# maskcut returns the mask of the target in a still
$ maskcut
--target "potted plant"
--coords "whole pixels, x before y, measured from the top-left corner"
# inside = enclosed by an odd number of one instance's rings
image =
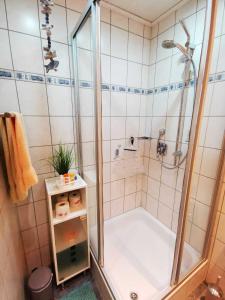
[[[58,148],[54,150],[53,155],[49,160],[50,165],[54,168],[54,169],[60,176],[60,181],[65,183],[69,183],[70,181],[70,177],[68,173],[74,161],[73,149],[71,148],[69,148],[64,145],[60,144]]]

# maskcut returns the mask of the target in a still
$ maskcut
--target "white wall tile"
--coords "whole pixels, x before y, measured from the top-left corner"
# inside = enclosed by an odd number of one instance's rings
[[[123,213],[123,206],[124,198],[121,198],[111,201],[111,217],[114,217]]]
[[[94,164],[95,162],[95,149],[94,144],[93,142],[89,142],[87,143],[82,143],[83,160],[83,165],[85,166],[89,166]]]
[[[137,181],[136,176],[129,176],[131,177],[127,177],[125,180],[125,195],[131,194],[136,192],[137,188]]]
[[[152,30],[150,29],[152,28],[146,25],[144,27],[144,37],[150,39],[151,39],[151,32]]]
[[[94,123],[94,117],[82,117],[80,118],[81,124],[81,136],[82,142],[87,142],[94,141],[95,137],[95,133],[94,128],[95,130]]]
[[[111,117],[111,139],[124,139],[125,137],[125,118],[123,117]]]
[[[0,29],[0,46],[1,50],[0,63],[1,68],[10,69],[12,69],[12,62],[10,48],[9,42],[8,31],[6,30]]]
[[[71,0],[66,0],[66,4],[67,8],[69,8],[77,11],[82,12],[85,7],[86,3],[86,0],[75,0],[77,1]]]
[[[140,96],[136,94],[127,94],[127,116],[139,116],[140,112]]]
[[[37,229],[35,228],[33,228],[22,232],[22,236],[24,249],[25,253],[28,253],[38,248],[38,242]]]
[[[172,13],[161,21],[159,23],[159,32],[158,32],[159,34],[163,32],[174,25],[175,23],[175,12]]]
[[[106,55],[101,55],[101,69],[102,79],[101,79],[103,83],[109,83],[110,81],[110,57]]]
[[[92,80],[92,56],[90,51],[83,49],[79,49],[78,52],[78,72],[79,80],[93,81]]]
[[[195,39],[195,44],[197,44],[202,43],[203,39],[204,30],[205,24],[205,16],[206,10],[204,9],[200,11],[199,11],[196,16],[197,16],[196,20],[196,24]]]
[[[24,116],[24,121],[28,139],[28,142],[29,146],[35,146],[50,145],[51,143],[50,130],[49,121],[48,117],[32,117]]]
[[[51,117],[50,120],[51,126],[52,142],[53,144],[68,143],[74,143],[73,121],[74,120],[70,117]]]
[[[29,150],[32,162],[32,164],[38,174],[40,174],[52,172],[52,169],[48,162],[48,159],[51,157],[52,153],[52,147],[50,146],[45,146],[43,147],[31,147]]]
[[[22,81],[18,81],[20,82],[17,82],[17,87],[18,95],[21,111],[23,115],[30,115],[47,116],[48,114],[48,108],[47,101],[46,88],[44,84],[35,83]]]
[[[143,38],[137,35],[130,33],[129,32],[128,50],[128,59],[135,62],[141,63],[142,61],[143,43]]]
[[[209,217],[210,207],[197,201],[195,202],[194,211],[193,220],[194,224],[201,228],[201,229],[206,230],[209,221]]]
[[[21,230],[25,230],[34,227],[36,224],[35,218],[34,209],[33,203],[29,203],[31,204],[28,204],[18,207],[18,212],[20,227]]]
[[[111,55],[117,57],[125,59],[127,58],[127,50],[128,36],[128,32],[126,31],[113,26],[111,26]]]
[[[44,73],[43,66],[42,53],[41,42],[39,38],[15,32],[10,32],[10,38],[12,53],[14,67],[16,70],[23,71],[32,72],[42,74]]]
[[[111,24],[117,26],[126,30],[128,30],[128,18],[112,10],[111,11]]]
[[[113,92],[111,94],[111,116],[125,116],[126,114],[126,95],[125,93]],[[129,96],[128,94],[127,97]]]
[[[143,65],[139,64],[132,62],[128,62],[128,68],[127,81],[127,85],[133,87],[140,87],[141,85],[142,66]]]
[[[6,17],[5,4],[4,0],[0,0],[0,27],[3,28],[7,28],[7,22]]]
[[[192,225],[191,228],[190,238],[190,242],[191,246],[199,252],[201,253],[203,248],[205,236],[205,231],[204,231],[198,227],[194,225]]]
[[[128,211],[134,209],[135,209],[136,193],[132,193],[134,194],[127,195],[125,196],[124,203],[124,211]]]
[[[39,243],[41,247],[48,244],[49,242],[49,224],[47,223],[40,225],[37,227],[38,233]]]
[[[156,116],[166,116],[167,106],[167,102],[168,94],[166,93],[162,93],[154,95],[153,110],[153,115]]]
[[[130,138],[131,136],[136,137],[140,136],[139,135],[139,117],[127,117],[126,120],[126,138]]]
[[[151,40],[150,45],[150,64],[151,64],[155,63],[157,55],[157,38],[155,38]]]
[[[222,145],[223,138],[224,134],[225,124],[225,117],[211,117],[208,119],[208,123],[206,132],[205,143],[205,147],[207,147],[221,149]]]
[[[212,198],[215,182],[216,181],[207,177],[201,176],[200,175],[198,183],[197,192],[196,198],[201,202],[209,206],[211,205]]]
[[[168,185],[161,184],[160,189],[160,194],[159,201],[167,206],[172,209],[173,209],[175,193],[175,190],[173,188],[166,186]]]
[[[38,12],[37,1],[33,0],[24,0],[20,1],[12,0],[6,0],[7,15],[9,27],[10,30],[18,31],[21,32],[38,36],[40,35],[39,27]]]
[[[110,116],[111,114],[110,109],[111,103],[110,96],[110,92],[108,91],[102,91],[102,115],[105,116]]]
[[[52,116],[70,116],[73,114],[72,105],[71,93],[71,89],[70,87],[58,86],[48,85],[47,88],[48,98],[49,110],[49,114]]]
[[[185,18],[191,15],[196,12],[197,8],[197,0],[192,0],[190,1],[189,1],[180,8],[177,10],[176,15],[176,22],[177,22],[181,19]]]
[[[147,65],[151,64],[150,63],[150,57],[151,45],[151,41],[147,39],[144,39],[143,42],[143,63]]]
[[[80,105],[80,115],[83,116],[94,116],[94,100],[93,89],[88,89],[80,88],[79,91],[79,95],[80,103],[82,103],[82,105]]]
[[[111,13],[110,9],[102,6],[101,9],[101,19],[103,22],[110,23],[110,17]]]
[[[217,82],[216,84],[215,82],[214,88],[211,105],[210,112],[210,116],[224,116],[225,114],[225,108],[223,104],[223,96],[225,92],[225,87],[223,82]]]
[[[167,58],[167,59],[161,61],[156,64],[156,70],[155,81],[155,85],[156,87],[168,84],[170,79],[170,74],[171,62],[171,58]]]
[[[221,35],[221,40],[219,54],[217,69],[217,72],[221,72],[225,70],[225,59],[224,55],[225,47],[225,35],[223,35],[222,37]]]
[[[153,198],[158,199],[159,195],[160,186],[160,182],[149,177],[148,178],[148,192]]]
[[[38,201],[34,202],[34,204],[36,219],[37,225],[43,224],[47,222],[48,220],[47,203],[47,201],[45,200],[40,200],[42,201]]]
[[[159,202],[158,211],[158,219],[165,225],[170,228],[171,228],[172,222],[172,210],[166,206]]]
[[[110,55],[110,25],[103,22],[101,22],[101,51],[102,53]]]
[[[216,178],[218,162],[219,160],[220,151],[216,149],[206,148],[205,148],[203,152],[203,155],[201,169],[201,174],[211,178]]]
[[[116,199],[124,196],[125,186],[124,180],[123,179],[121,180],[111,182],[111,199]]]
[[[77,12],[73,11],[69,9],[67,9],[67,23],[68,37],[68,41],[70,45],[71,43],[72,35],[73,31],[75,28],[77,22],[81,14]]]
[[[138,35],[143,36],[144,32],[144,26],[143,24],[132,19],[129,19],[129,32],[131,32]]]
[[[76,38],[77,36],[77,43],[78,47],[91,50],[91,18],[89,17],[81,28],[78,32]]]
[[[159,181],[161,177],[161,175],[162,169],[161,164],[158,160],[150,159],[149,164],[149,168],[148,173],[150,177]]]
[[[19,111],[18,101],[15,82],[16,81],[4,79],[0,79],[0,97],[1,101],[0,105],[1,109],[2,112],[6,111]]]
[[[127,62],[124,60],[116,58],[111,57],[111,83],[113,84],[117,84],[126,85],[127,69]]]
[[[108,117],[103,117],[102,120],[102,136],[103,140],[110,140],[110,136],[111,132],[110,133],[111,127],[110,118]]]
[[[104,202],[103,210],[104,216],[104,220],[106,220],[110,218],[110,202],[106,202],[105,204]]]
[[[148,194],[147,195],[147,199],[146,208],[153,216],[157,218],[158,210],[158,201],[153,198]]]

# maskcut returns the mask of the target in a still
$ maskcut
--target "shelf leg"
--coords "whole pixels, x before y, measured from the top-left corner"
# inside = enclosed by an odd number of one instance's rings
[[[63,282],[61,285],[61,290],[64,290],[65,288],[65,286]]]

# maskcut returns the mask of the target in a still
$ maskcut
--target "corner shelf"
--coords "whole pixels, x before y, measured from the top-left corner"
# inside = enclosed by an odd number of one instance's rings
[[[62,186],[58,186],[58,177],[47,179],[45,181],[48,200],[48,207],[50,223],[50,228],[55,271],[57,285],[58,285],[89,268],[90,268],[90,250],[88,226],[87,194],[86,189],[87,185],[85,181],[78,175],[74,183]],[[61,194],[67,194],[78,189],[79,191],[81,199],[81,204],[74,209],[71,209],[69,214],[62,219],[55,216],[55,206],[57,202],[57,197]]]

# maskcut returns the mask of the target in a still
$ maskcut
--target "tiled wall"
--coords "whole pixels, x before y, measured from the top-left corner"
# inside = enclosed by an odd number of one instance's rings
[[[39,183],[33,187],[27,200],[18,207],[19,218],[27,264],[30,272],[36,266],[49,264],[50,260],[47,207],[44,182],[45,178],[54,176],[53,170],[45,160],[51,156],[53,147],[61,142],[75,148],[76,144],[74,111],[72,97],[72,81],[70,35],[84,6],[86,1],[58,0],[53,8],[53,12],[50,16],[50,23],[55,24],[52,33],[52,47],[56,50],[60,64],[57,72],[53,71],[46,76],[43,65],[43,54],[42,47],[46,44],[45,33],[40,30],[44,17],[40,12],[39,0],[0,0],[0,46],[1,50],[0,61],[0,111],[18,111],[23,114],[32,161],[39,178]]]
[[[0,245],[1,243],[0,251],[0,266],[1,264],[0,273],[0,299],[12,299],[25,300],[24,289],[26,271],[26,266],[22,242],[19,225],[18,216],[16,208],[9,200],[7,192],[7,187],[5,179],[3,173],[2,164],[1,162],[0,169]],[[3,154],[1,152],[0,156]]]
[[[105,86],[102,92],[103,138],[104,181],[104,211],[105,219],[113,217],[139,206],[141,202],[141,174],[143,170],[141,142],[136,140],[135,145],[136,152],[125,151],[124,148],[129,147],[129,138],[132,136],[136,138],[145,135],[145,105],[148,98],[150,54],[150,28],[133,20],[112,11],[107,10],[103,8],[102,12],[101,33],[102,37],[101,44],[101,52],[102,82]],[[119,147],[119,156],[116,157],[115,152]]]
[[[101,7],[101,58],[102,80],[102,123],[103,145],[104,177],[104,215],[106,219],[119,215],[140,205],[141,199],[141,184],[143,167],[142,158],[141,142],[135,141],[136,152],[124,151],[124,148],[129,146],[129,137],[136,137],[145,135],[145,104],[148,97],[148,82],[150,50],[150,28],[134,21],[109,9]],[[91,68],[91,50],[90,40],[88,41],[87,36],[90,32],[90,20],[88,20],[85,26],[80,30],[78,38],[78,76],[84,83],[79,90],[80,100],[82,153],[85,178],[90,178],[92,172],[95,167],[94,142],[94,112]],[[93,185],[93,188],[89,188],[90,196],[90,201],[91,223],[94,223],[96,212],[96,203],[94,199],[95,190]],[[119,147],[119,156],[116,158],[115,151]]]
[[[171,164],[173,160],[173,153],[175,149],[176,132],[181,94],[180,90],[170,91],[170,82],[181,81],[184,64],[179,60],[181,56],[177,49],[165,50],[160,46],[163,39],[174,39],[184,45],[185,36],[179,22],[180,17],[184,20],[191,34],[191,40],[196,46],[194,57],[197,67],[200,53],[204,26],[205,2],[196,0],[189,2],[183,7],[155,26],[152,30],[150,66],[152,70],[150,74],[153,78],[151,87],[168,86],[169,90],[152,96],[151,121],[151,135],[153,139],[150,144],[145,142],[144,161],[146,173],[143,179],[143,190],[142,203],[150,213],[172,230],[176,231],[184,170],[184,164],[177,170],[168,170],[163,168],[156,156],[156,141],[160,128],[166,128],[165,139],[168,145],[168,152],[164,159],[164,164]],[[201,131],[199,145],[196,157],[195,172],[193,176],[193,185],[189,208],[186,239],[198,252],[202,250],[211,202],[212,191],[214,186],[217,166],[225,124],[225,103],[223,98],[224,80],[225,63],[224,56],[224,27],[223,23],[224,5],[224,0],[220,0],[213,59],[210,73],[214,74],[210,78]],[[192,111],[193,97],[193,87],[186,88],[188,103],[185,119],[185,125],[183,151],[187,151],[185,141],[187,140]]]

